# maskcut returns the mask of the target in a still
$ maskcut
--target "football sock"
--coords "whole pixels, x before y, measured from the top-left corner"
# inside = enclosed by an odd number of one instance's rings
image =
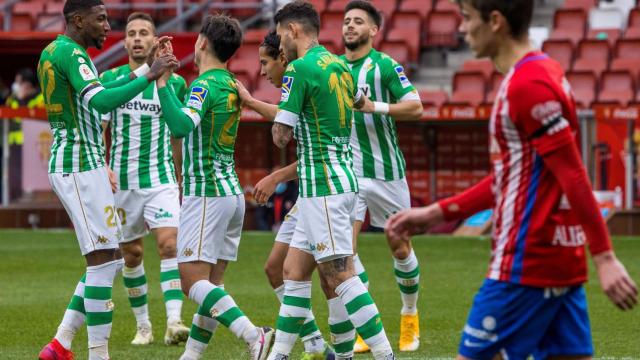
[[[360,259],[358,254],[354,254],[352,258],[356,275],[360,278],[362,282],[365,286],[367,289],[369,286],[369,282],[367,273]]]
[[[285,289],[284,284],[274,289],[274,291],[280,303],[282,303],[284,297],[284,293]]]
[[[151,326],[149,316],[147,294],[148,286],[143,264],[142,263],[135,267],[130,267],[124,266],[122,272],[125,289],[138,326]]]
[[[394,259],[394,269],[396,278],[400,291],[403,305],[401,313],[413,315],[417,313],[417,305],[419,286],[420,271],[417,257],[412,249],[410,255],[405,259]]]
[[[190,331],[189,337],[186,343],[185,352],[191,352],[200,356],[204,353],[219,324],[217,320],[213,319],[210,315],[203,312],[202,307],[199,307],[197,313],[194,314]],[[224,290],[224,285],[220,285],[219,288]]]
[[[113,281],[117,271],[118,260],[99,265],[87,267],[86,278],[84,293],[84,305],[86,312],[86,318],[89,349],[89,360],[97,360],[108,359],[108,342],[111,331],[113,311],[112,292]]]
[[[350,359],[353,355],[353,351],[356,335],[355,329],[350,320],[347,311],[340,298],[336,297],[328,300],[329,317],[328,321],[334,350],[338,359]]]
[[[276,326],[276,334],[274,346],[268,359],[275,359],[278,354],[289,355],[308,316],[310,311],[311,290],[312,286],[311,281],[301,281],[284,280],[285,291],[283,301],[280,307],[279,315]]]
[[[54,338],[67,350],[71,350],[71,345],[75,335],[85,321],[84,292],[86,278],[86,274],[83,274],[75,289],[74,293],[66,310]]]
[[[161,260],[161,271],[160,275],[161,287],[165,304],[167,318],[167,322],[170,323],[181,321],[181,312],[183,301],[183,294],[181,288],[180,273],[179,275],[177,258],[173,258],[171,259],[165,259]]]

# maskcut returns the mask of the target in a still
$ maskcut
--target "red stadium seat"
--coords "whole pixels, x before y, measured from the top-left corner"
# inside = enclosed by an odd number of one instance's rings
[[[416,0],[403,0],[400,5],[399,10],[403,12],[412,13],[411,12],[419,14],[425,22],[429,13],[432,9],[432,1]]]
[[[250,75],[247,74],[243,72],[239,72],[241,73],[234,73],[235,78],[243,84],[249,91],[253,91],[253,84],[254,82]]]
[[[395,28],[391,29],[387,35],[387,42],[383,42],[383,45],[388,42],[401,43],[408,49],[408,60],[413,63],[417,63],[419,59],[420,49],[420,34],[413,29],[403,28]]]
[[[351,0],[331,0],[329,4],[327,9],[332,12],[339,12],[343,14],[344,14],[344,10],[346,6]]]
[[[50,14],[59,15],[63,13],[64,3],[62,2],[47,2],[45,6],[45,12],[46,14]]]
[[[461,70],[464,72],[472,72],[476,71],[482,73],[488,82],[495,70],[495,67],[490,59],[472,59],[470,60],[466,60],[463,64]]]
[[[548,40],[543,43],[542,50],[546,53],[552,58],[559,62],[563,69],[566,71],[570,70],[573,59],[573,46],[571,42],[567,40]]]
[[[586,13],[588,13],[590,9],[596,7],[597,5],[597,1],[591,0],[566,0],[563,5],[561,9],[579,9],[585,12]]]
[[[232,58],[228,65],[229,71],[239,76],[241,73],[244,78],[248,78],[248,82],[250,86],[253,85],[260,74],[260,68],[257,56],[253,58]]]
[[[623,71],[609,71],[603,73],[600,81],[601,87],[598,97],[598,102],[609,103],[617,103],[623,106],[625,106],[635,98],[635,90],[634,81],[630,73]]]
[[[34,22],[30,14],[15,14],[12,16],[11,27],[11,31],[17,31],[21,32],[28,31],[32,31]]]
[[[341,29],[344,22],[344,13],[342,8],[340,11],[326,11],[322,14],[321,19],[321,28],[326,29]]]
[[[457,12],[451,11],[432,11],[428,16],[424,31],[426,34],[423,45],[433,47],[457,47],[459,43],[458,38],[458,27],[460,23],[460,20]]]
[[[424,105],[433,106],[437,106],[439,107],[448,102],[449,98],[447,92],[443,90],[439,90],[417,89],[422,102]]]
[[[452,103],[466,104],[474,106],[477,106],[484,102],[486,90],[486,81],[483,74],[479,72],[459,72],[454,75],[452,95],[450,101]]]
[[[496,71],[494,71],[491,77],[490,88],[490,90],[487,96],[486,102],[491,104],[494,102],[500,88],[502,82],[504,78],[504,75]]]
[[[624,39],[640,39],[640,27],[632,27],[634,28],[629,28],[625,31],[624,35]]]
[[[620,39],[616,44],[614,51],[614,58],[619,58],[640,59],[640,40],[630,39]]]
[[[584,37],[587,21],[587,17],[584,11],[577,9],[569,9],[565,10],[562,9],[555,11],[554,18],[553,30],[549,39],[558,40],[564,39],[572,41],[575,44]]]
[[[410,29],[415,32],[417,29],[422,29],[422,20],[419,14],[414,13],[410,12],[396,12],[391,20],[391,28],[396,29],[401,28]]]
[[[278,104],[281,96],[281,90],[277,89],[265,78],[261,77],[252,95],[258,100],[264,101],[271,104]]]
[[[442,11],[453,11],[458,13],[459,14],[460,13],[460,9],[458,5],[454,2],[449,0],[435,0],[435,10]]]
[[[259,47],[259,43],[244,43],[237,51],[234,55],[232,59],[249,59],[255,61],[256,65],[258,62]]]
[[[373,4],[383,16],[384,20],[389,21],[396,11],[398,6],[398,0],[370,0]]]
[[[265,36],[269,33],[269,29],[249,29],[244,32],[243,37],[243,47],[245,43],[246,44],[261,44],[264,40]]]
[[[632,74],[633,78],[638,78],[640,75],[640,61],[636,58],[615,58],[611,60],[610,66],[610,70],[615,71],[627,71]]]
[[[325,26],[320,32],[319,36],[319,40],[320,44],[325,45],[330,52],[336,53],[329,48],[336,50],[337,48],[340,54],[344,53],[343,47],[342,32],[342,27],[336,28],[329,28]]]
[[[21,1],[15,4],[12,11],[14,15],[29,15],[34,22],[35,20],[40,13],[44,12],[44,1],[32,1],[24,2],[26,1]]]
[[[131,11],[120,8],[118,9],[114,8],[114,5],[121,5],[125,3],[125,0],[103,0],[107,9],[109,19],[119,19],[126,20],[126,18]],[[173,15],[175,16],[175,11]]]
[[[65,31],[65,24],[63,16],[61,12],[60,14],[42,14],[38,16],[36,26],[36,30],[39,31],[56,32],[61,33]]]
[[[592,71],[599,77],[602,72],[608,68],[610,50],[609,43],[603,40],[582,40],[579,44],[576,53],[576,59],[573,66],[573,70],[578,71]]]
[[[587,39],[594,40],[607,40],[610,46],[614,46],[616,42],[621,36],[621,30],[616,28],[611,28],[607,29],[590,29],[587,34]]]
[[[322,14],[327,8],[327,1],[325,0],[309,0],[310,3],[313,4],[314,7],[319,14]]]
[[[567,79],[571,85],[576,103],[579,107],[586,108],[590,107],[596,98],[597,79],[593,72],[587,71],[580,71],[578,72],[571,72],[567,73]]]
[[[632,9],[629,13],[628,17],[627,28],[633,28],[640,27],[640,8],[636,8]]]
[[[386,41],[381,46],[380,50],[388,55],[404,66],[406,72],[408,76],[411,70],[407,67],[411,61],[410,54],[407,44],[405,42],[397,41]]]

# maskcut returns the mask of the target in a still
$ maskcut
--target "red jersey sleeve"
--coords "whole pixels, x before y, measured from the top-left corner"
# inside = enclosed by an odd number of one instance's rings
[[[489,175],[475,185],[459,194],[439,201],[438,203],[443,212],[445,220],[450,221],[462,219],[466,218],[480,211],[494,207],[495,197],[492,189],[493,175]]]

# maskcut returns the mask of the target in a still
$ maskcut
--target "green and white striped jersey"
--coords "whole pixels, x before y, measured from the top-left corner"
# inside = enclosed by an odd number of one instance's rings
[[[241,110],[234,75],[224,69],[212,69],[203,73],[192,83],[185,100],[184,112],[189,116],[196,126],[192,132],[183,139],[183,153],[184,195],[191,196],[203,196],[212,197],[238,195],[243,193],[235,169],[234,152]]]
[[[111,121],[111,132],[112,140],[110,162],[110,166],[118,178],[119,188],[123,190],[152,188],[162,184],[174,184],[176,181],[169,130],[164,120],[157,92],[156,82],[154,80],[144,91],[128,102],[117,108],[103,119]],[[101,80],[106,83],[130,75],[131,69],[128,64],[109,70],[101,75]],[[186,93],[186,81],[178,75],[173,74],[168,83],[179,98],[183,99]]]
[[[363,113],[355,111],[354,116],[353,128],[351,138],[351,145],[353,149],[354,169],[358,177],[371,178],[388,181],[401,179],[405,177],[405,161],[400,148],[394,119],[387,115]],[[346,61],[357,84],[362,93],[374,101],[389,103],[411,100],[420,100],[416,90],[405,74],[402,66],[389,56],[372,48],[366,56],[355,61],[348,61],[344,55],[340,58]]]
[[[41,88],[44,93],[45,106],[53,135],[53,140],[49,164],[49,173],[71,173],[91,170],[104,166],[104,149],[102,137],[101,114],[88,104],[93,96],[104,89],[98,78],[97,71],[86,51],[77,43],[65,35],[58,35],[56,39],[52,42],[42,51],[38,66],[38,75]]]
[[[357,89],[347,65],[335,55],[329,52],[322,46],[316,46],[308,51],[305,55],[289,64],[284,75],[281,89],[282,94],[278,113],[274,121],[290,126],[295,129],[297,144],[299,191],[301,197],[317,197],[358,191],[357,182],[352,166],[352,153],[350,143],[353,114],[353,100]]]

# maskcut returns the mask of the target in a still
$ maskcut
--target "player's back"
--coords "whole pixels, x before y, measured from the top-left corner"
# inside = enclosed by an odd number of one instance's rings
[[[243,194],[235,171],[234,152],[240,116],[240,109],[237,89],[234,76],[225,69],[212,69],[200,75],[192,84],[185,100],[188,107],[198,110],[202,114],[200,123],[191,133],[184,138],[183,152],[184,186],[184,195],[201,196],[225,196]]]
[[[532,52],[519,61],[505,78],[498,93],[490,121],[491,146],[490,150],[495,179],[494,247],[489,274],[489,278],[536,286],[568,286],[586,281],[586,263],[584,249],[585,237],[581,227],[571,212],[559,184],[552,173],[544,164],[543,157],[570,142],[577,143],[576,131],[578,127],[575,105],[569,85],[559,64],[541,52]],[[566,137],[564,131],[570,131],[572,135]]]
[[[49,166],[49,173],[63,172],[67,173],[91,170],[99,167],[104,166],[104,152],[100,114],[89,105],[91,97],[103,88],[97,77],[97,72],[89,56],[81,46],[65,35],[60,35],[42,51],[38,67],[38,75],[41,87],[44,93],[45,107],[53,134],[53,141]]]

